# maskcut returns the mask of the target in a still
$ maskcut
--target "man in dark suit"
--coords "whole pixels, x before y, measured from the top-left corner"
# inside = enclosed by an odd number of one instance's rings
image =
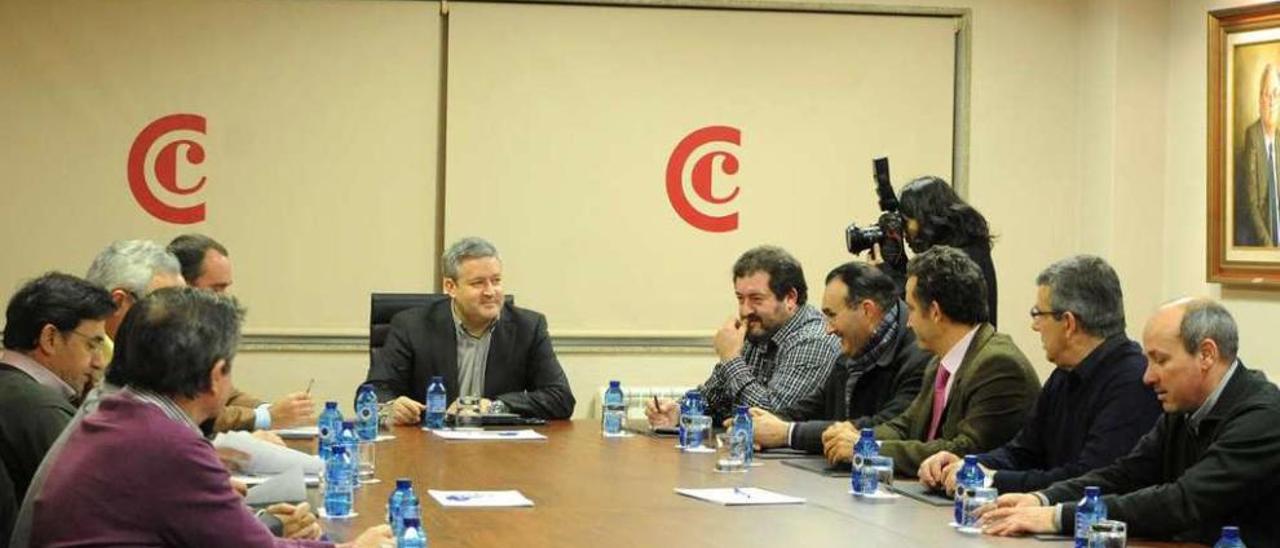
[[[1277,179],[1279,175],[1277,163],[1277,138],[1280,134],[1280,79],[1272,65],[1267,64],[1264,68],[1261,80],[1259,102],[1259,119],[1248,127],[1245,133],[1244,146],[1236,164],[1234,198],[1234,246],[1275,246],[1280,232],[1280,206],[1277,202]]]
[[[406,310],[393,317],[386,344],[373,355],[367,381],[375,385],[380,401],[390,402],[390,417],[395,424],[418,423],[426,400],[426,388],[432,376],[442,376],[452,408],[460,396],[481,397],[481,412],[487,411],[493,401],[501,401],[509,410],[522,415],[548,419],[570,418],[576,403],[566,377],[552,347],[544,315],[504,302],[501,260],[494,245],[479,238],[465,238],[451,245],[442,258],[443,287],[449,298],[421,307]]]
[[[997,332],[989,323],[985,280],[978,266],[960,250],[945,246],[936,246],[913,258],[908,265],[906,295],[908,322],[921,346],[936,356],[924,372],[921,391],[905,412],[875,428],[875,439],[882,441],[879,454],[893,458],[897,473],[913,477],[925,459],[941,450],[963,455],[991,450],[1011,440],[1024,423],[1040,389],[1039,379],[1027,359],[1008,336]],[[848,422],[841,422],[823,432],[824,453],[832,463],[849,462],[860,432]]]

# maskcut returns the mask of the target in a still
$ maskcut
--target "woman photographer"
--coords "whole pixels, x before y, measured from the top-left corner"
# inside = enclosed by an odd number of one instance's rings
[[[989,322],[995,326],[997,322],[997,280],[991,256],[992,239],[987,221],[983,215],[961,199],[944,180],[929,175],[915,179],[900,190],[900,210],[906,222],[906,240],[913,252],[919,254],[936,245],[944,245],[960,249],[978,265],[986,279]]]

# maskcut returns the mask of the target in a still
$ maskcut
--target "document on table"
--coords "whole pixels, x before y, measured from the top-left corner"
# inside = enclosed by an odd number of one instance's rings
[[[523,429],[521,430],[431,430],[435,435],[447,440],[464,441],[520,441],[547,440],[546,436],[531,429]]]
[[[441,505],[445,507],[468,507],[472,508],[487,507],[531,507],[535,504],[518,490],[496,491],[449,491],[432,489],[427,492]]]
[[[272,431],[284,439],[288,440],[293,439],[310,439],[319,437],[319,430],[318,426],[312,425],[274,430]],[[380,433],[374,441],[379,442],[387,441],[396,439],[394,435]]]
[[[237,473],[232,473],[231,478],[242,483],[251,488],[267,482],[278,476],[264,475],[249,475]],[[315,487],[319,486],[320,480],[319,474],[304,474],[303,478],[306,487]]]
[[[267,476],[279,474],[299,467],[307,474],[319,474],[323,468],[323,463],[318,457],[255,438],[247,432],[237,431],[219,434],[212,443],[216,449],[227,449],[244,453],[248,460],[240,465],[241,470],[250,475]]]
[[[765,489],[750,487],[742,488],[704,488],[700,489],[684,488],[677,488],[673,490],[678,494],[706,501],[728,506],[737,505],[762,505],[801,504],[805,503],[807,499],[780,494]]]
[[[293,503],[306,500],[306,485],[302,468],[294,468],[288,471],[270,478],[249,489],[244,499],[246,504],[255,505],[262,505],[283,502]]]

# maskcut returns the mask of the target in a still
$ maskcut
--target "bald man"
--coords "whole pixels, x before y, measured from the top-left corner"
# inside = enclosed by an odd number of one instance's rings
[[[1280,537],[1280,430],[1280,391],[1259,371],[1247,369],[1238,357],[1238,331],[1234,319],[1222,305],[1206,298],[1176,300],[1161,307],[1148,321],[1142,337],[1148,362],[1143,381],[1155,390],[1164,412],[1153,430],[1141,439],[1132,452],[1113,463],[1070,480],[1058,482],[1039,492],[1002,495],[980,520],[987,534],[1004,535],[1075,531],[1075,506],[1086,486],[1100,486],[1111,519],[1127,522],[1130,536],[1213,544],[1224,525],[1238,525],[1248,546],[1272,546]]]

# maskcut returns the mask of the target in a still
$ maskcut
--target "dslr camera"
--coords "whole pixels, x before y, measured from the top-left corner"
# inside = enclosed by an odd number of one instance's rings
[[[857,255],[871,249],[874,257],[874,246],[878,245],[883,269],[895,273],[905,273],[907,261],[904,244],[905,230],[905,220],[899,210],[899,202],[890,182],[889,167],[887,156],[873,159],[873,169],[876,188],[881,214],[875,224],[859,227],[856,222],[850,224],[845,230],[845,239],[847,250],[852,254]]]

